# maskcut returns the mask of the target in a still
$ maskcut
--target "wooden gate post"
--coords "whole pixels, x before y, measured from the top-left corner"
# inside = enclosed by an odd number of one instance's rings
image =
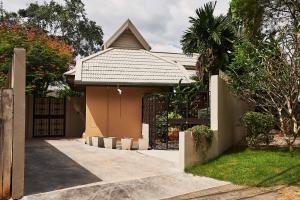
[[[14,96],[14,105],[13,110],[14,108],[13,139],[13,155],[12,162],[13,160],[12,169],[12,198],[17,199],[22,197],[24,193],[24,165],[25,139],[25,88],[26,80],[25,82],[26,72],[26,53],[25,49],[16,48],[14,51],[14,57],[12,69],[12,78],[11,87],[13,88]]]
[[[3,150],[3,158],[4,156],[3,163],[3,196],[5,197],[9,197],[11,193],[10,189],[11,183],[11,178],[12,156],[12,144],[13,122],[13,91],[10,89],[6,89],[2,91],[2,119],[4,120],[3,127],[3,137],[4,141]]]
[[[0,136],[1,134],[0,141],[1,139],[0,156],[1,160],[0,161],[0,178],[1,176],[0,185],[0,199],[6,199],[10,198],[11,194],[11,178],[12,156],[12,145],[13,123],[13,93],[12,89],[5,89],[1,91],[1,129]]]

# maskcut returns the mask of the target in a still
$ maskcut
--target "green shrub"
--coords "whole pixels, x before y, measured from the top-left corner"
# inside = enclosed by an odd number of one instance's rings
[[[258,145],[262,143],[269,145],[269,143],[273,140],[273,136],[270,134],[270,130],[274,127],[274,123],[275,123],[273,116],[269,114],[267,114],[256,112],[248,112],[243,115],[241,122],[242,120],[242,125],[246,127],[247,129],[247,133],[246,140],[249,146],[253,147]]]
[[[168,119],[182,119],[182,116],[179,114],[175,112],[170,112],[172,113],[168,113]]]
[[[213,131],[208,127],[204,125],[197,125],[190,128],[189,127],[188,131],[191,131],[193,135],[193,137],[195,141],[196,148],[199,149],[201,145],[203,138],[205,139],[207,143],[207,147],[209,147],[211,145],[213,136]]]

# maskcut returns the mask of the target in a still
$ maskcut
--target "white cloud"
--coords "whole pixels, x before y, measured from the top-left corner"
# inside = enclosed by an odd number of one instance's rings
[[[200,7],[205,3],[210,1],[208,0],[82,0],[86,5],[86,11],[90,19],[95,21],[102,26],[104,33],[104,39],[106,39],[113,34],[116,30],[126,19],[130,18],[155,51],[180,51],[180,38],[189,25],[188,21],[190,16],[194,16],[195,9]],[[23,8],[31,2],[42,2],[45,0],[3,0],[5,9],[12,11],[16,11],[21,8]],[[226,14],[229,8],[229,0],[219,0],[216,9],[216,14]],[[63,0],[59,0],[61,3]]]

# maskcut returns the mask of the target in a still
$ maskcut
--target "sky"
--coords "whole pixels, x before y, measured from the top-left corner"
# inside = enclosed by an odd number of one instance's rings
[[[181,50],[180,39],[184,32],[189,26],[189,16],[194,16],[195,12],[195,9],[200,7],[205,3],[211,0],[82,0],[86,7],[86,12],[89,18],[101,26],[104,32],[104,42],[124,23],[127,18],[131,19],[141,33],[154,51],[159,51],[180,52]],[[9,11],[16,11],[21,8],[25,8],[29,3],[34,2],[42,3],[45,0],[3,0],[4,8]],[[230,0],[218,0],[215,15],[226,14],[229,8],[229,4]],[[56,0],[59,2],[63,2],[63,0]]]

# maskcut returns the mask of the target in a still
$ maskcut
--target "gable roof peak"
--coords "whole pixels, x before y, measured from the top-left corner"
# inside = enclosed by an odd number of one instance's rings
[[[142,48],[149,51],[151,50],[151,47],[141,34],[137,29],[130,19],[128,18],[116,32],[104,43],[104,49],[106,49],[112,47],[113,47],[113,45],[126,31],[130,31],[137,43],[139,43]]]

